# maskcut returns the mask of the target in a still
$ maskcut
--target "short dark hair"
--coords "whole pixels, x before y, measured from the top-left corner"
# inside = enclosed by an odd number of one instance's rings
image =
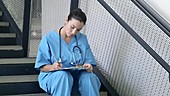
[[[80,8],[76,8],[78,9],[74,9],[73,12],[72,10],[68,16],[68,21],[72,19],[73,18],[80,21],[80,22],[84,22],[85,25],[87,19],[85,14]]]

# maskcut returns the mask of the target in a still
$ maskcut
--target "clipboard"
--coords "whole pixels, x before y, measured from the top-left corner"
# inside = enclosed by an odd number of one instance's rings
[[[81,65],[75,65],[77,66],[65,67],[60,69],[54,70],[53,70],[50,72],[54,71],[67,70],[86,70],[86,68]]]
[[[64,67],[66,68],[57,69],[60,70],[86,70],[86,68],[81,67],[83,68],[77,67]]]

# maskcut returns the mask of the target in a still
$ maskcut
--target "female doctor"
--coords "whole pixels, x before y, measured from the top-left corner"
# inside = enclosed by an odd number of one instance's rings
[[[97,66],[93,55],[87,40],[87,36],[79,32],[85,26],[86,20],[86,16],[84,12],[80,9],[79,8],[74,10],[68,15],[64,26],[56,30],[53,30],[44,36],[41,41],[39,45],[38,52],[36,60],[35,68],[40,71],[40,73],[38,79],[40,87],[45,91],[53,96],[71,96],[71,92],[75,91],[80,93],[81,95],[82,96],[99,96],[100,82],[98,78],[93,72],[93,66]],[[75,66],[81,64],[82,64],[83,67],[79,69],[65,69],[67,68]]]

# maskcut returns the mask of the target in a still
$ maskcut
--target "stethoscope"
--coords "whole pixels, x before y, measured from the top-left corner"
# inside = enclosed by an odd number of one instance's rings
[[[74,37],[75,37],[76,42],[76,46],[73,47],[73,57],[74,62],[75,63],[71,62],[72,65],[76,65],[80,63],[82,58],[82,53],[80,47],[78,46],[78,42],[76,34]],[[62,26],[59,30],[59,52],[60,50],[59,54],[59,58],[58,63],[62,63],[61,52],[61,46],[62,48],[61,43],[61,29],[63,28]],[[78,51],[81,56],[81,57],[77,62],[76,59],[75,52],[77,49]]]

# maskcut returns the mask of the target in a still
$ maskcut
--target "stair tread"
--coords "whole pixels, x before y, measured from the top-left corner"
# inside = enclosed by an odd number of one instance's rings
[[[0,50],[22,50],[23,49],[21,45],[1,45],[0,48]]]
[[[26,64],[31,63],[35,63],[35,58],[2,58],[4,59],[0,59],[0,64],[21,64],[28,63]]]
[[[0,26],[4,26],[8,27],[9,26],[9,22],[5,22],[1,21],[0,24]]]
[[[11,38],[9,37],[14,38],[16,37],[16,33],[0,33],[0,38],[4,38],[8,37]]]
[[[34,82],[38,81],[38,75],[16,75],[14,76],[0,76],[0,84],[9,83],[15,83],[28,82]]]

